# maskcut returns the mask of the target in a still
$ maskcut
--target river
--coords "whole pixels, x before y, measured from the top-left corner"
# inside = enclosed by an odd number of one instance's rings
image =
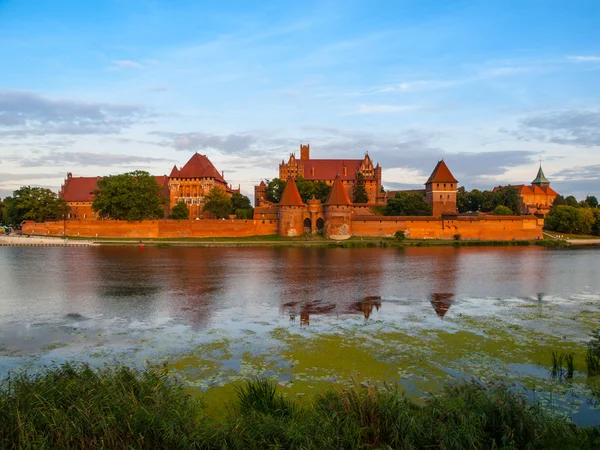
[[[586,400],[585,345],[600,321],[600,248],[550,250],[537,247],[477,248],[432,247],[343,249],[339,248],[205,248],[101,247],[0,247],[0,376],[4,377],[12,370],[31,370],[69,360],[84,361],[96,366],[117,362],[134,365],[165,364],[190,386],[218,396],[241,379],[258,375],[273,377],[289,395],[303,396],[338,383],[387,381],[400,384],[410,395],[432,390],[457,377],[475,377],[481,380],[499,379],[515,383],[531,397],[542,400],[542,393],[553,393],[547,407],[563,410],[579,423],[600,423],[600,413]],[[565,384],[551,379],[549,371],[552,350],[575,354],[577,371],[574,380]]]

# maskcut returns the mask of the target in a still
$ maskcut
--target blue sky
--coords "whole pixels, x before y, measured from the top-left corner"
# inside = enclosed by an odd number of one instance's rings
[[[313,158],[361,158],[366,151],[383,166],[384,185],[389,188],[412,187],[422,184],[441,157],[467,188],[490,188],[499,184],[530,182],[535,176],[540,153],[547,176],[559,192],[579,196],[600,195],[600,6],[597,1],[285,1],[70,1],[0,0],[0,196],[26,183],[58,188],[69,170],[76,176],[97,176],[143,168],[154,174],[168,174],[174,164],[183,165],[195,151],[208,155],[227,180],[249,194],[260,179],[277,177],[278,163],[309,141]]]

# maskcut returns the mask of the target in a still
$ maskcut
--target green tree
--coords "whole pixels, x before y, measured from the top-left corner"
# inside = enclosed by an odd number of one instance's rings
[[[592,227],[591,235],[592,234],[596,236],[600,236],[600,209],[594,209],[593,212],[594,217],[595,221]]]
[[[168,201],[163,194],[163,187],[146,171],[135,171],[127,173],[105,177],[98,180],[91,208],[98,213],[98,217],[119,220],[138,221],[164,218],[165,214],[164,207]]]
[[[366,188],[366,184],[364,175],[358,170],[356,174],[356,179],[355,183],[353,187],[353,203],[368,203],[369,199],[368,194]]]
[[[579,214],[580,212],[580,221],[578,231],[581,234],[591,234],[596,221],[596,219],[592,209],[588,207],[580,209]]]
[[[491,212],[497,206],[495,192],[487,190],[485,191],[481,191],[481,200],[480,211],[485,212]]]
[[[265,197],[267,201],[275,203],[279,203],[281,196],[286,185],[286,181],[282,180],[278,178],[274,178],[273,180],[267,180],[266,193]]]
[[[579,205],[579,204],[574,196],[573,197],[572,195],[565,198],[565,205],[572,207],[578,207]]]
[[[597,208],[599,203],[597,197],[595,196],[587,196],[585,200],[585,202],[589,207],[593,208]]]
[[[580,231],[582,217],[579,208],[565,205],[560,205],[551,209],[545,218],[545,224],[548,229],[562,233],[576,233]]]
[[[58,195],[49,189],[39,187],[23,186],[13,192],[13,196],[5,198],[3,202],[4,206],[3,220],[6,224],[17,225],[26,219],[33,220],[36,222],[59,220],[65,217],[68,212],[68,207],[65,201],[57,196]]]
[[[519,215],[521,210],[521,198],[518,193],[518,190],[514,187],[509,185],[501,187],[494,192],[493,191],[494,197],[493,204],[494,208],[500,205],[507,207],[511,210],[514,215]]]
[[[232,211],[238,219],[249,219],[253,218],[254,211],[249,198],[245,196],[240,193],[234,192],[231,197]]]
[[[493,210],[494,215],[501,216],[509,216],[514,215],[513,211],[509,208],[503,205],[499,205]]]
[[[554,206],[558,206],[565,205],[565,199],[563,195],[558,194],[555,198],[552,205]]]
[[[232,212],[232,203],[231,199],[224,190],[216,187],[213,187],[205,197],[204,211],[210,212],[217,219],[227,218]]]
[[[393,198],[389,199],[387,204],[382,213],[387,216],[427,216],[432,214],[432,208],[425,200],[423,196],[415,193],[409,193],[401,192],[396,194]]]
[[[325,202],[327,199],[331,190],[331,186],[327,185],[327,183],[320,181],[305,180],[303,177],[299,176],[295,181],[299,191],[302,201],[306,203],[310,199],[314,198]]]
[[[171,219],[178,220],[188,220],[189,218],[189,210],[185,202],[181,201],[179,201],[171,210],[169,218]]]
[[[464,186],[460,186],[457,191],[457,208],[459,213],[465,213],[471,211],[470,206],[470,193],[466,190]]]

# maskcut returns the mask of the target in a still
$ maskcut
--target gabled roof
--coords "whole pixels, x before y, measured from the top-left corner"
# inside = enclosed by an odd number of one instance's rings
[[[342,183],[339,173],[335,178],[330,194],[326,202],[326,205],[337,205],[335,206],[344,205],[351,205],[351,203],[346,190]]]
[[[285,206],[306,206],[302,200],[295,182],[293,178],[288,178],[286,186],[283,192],[280,200],[278,205]]]
[[[302,160],[301,163],[304,167],[304,179],[309,180],[333,180],[338,173],[343,180],[353,180],[356,178],[356,174],[360,168],[363,160],[321,159],[310,159],[308,160]],[[346,167],[346,171],[344,171],[344,167]]]
[[[63,199],[68,202],[93,202],[93,192],[97,187],[97,180],[102,177],[68,177],[59,195]]]
[[[434,169],[431,175],[425,184],[436,182],[443,182],[458,183],[458,180],[456,180],[443,160],[440,160]]]
[[[66,181],[58,196],[68,202],[93,202],[93,192],[97,187],[97,181],[102,179],[104,177],[69,177]],[[157,183],[163,187],[162,193],[167,198],[169,198],[169,187],[168,185],[169,179],[166,175],[154,177]]]
[[[195,153],[190,159],[179,171],[178,178],[213,178],[216,180],[226,184],[225,180],[206,156]]]
[[[545,176],[542,168],[540,164],[540,166],[536,177],[532,183],[533,185],[546,184],[550,184],[550,182]]]
[[[179,177],[179,169],[177,169],[176,165],[174,165],[172,170],[170,174],[170,177]]]

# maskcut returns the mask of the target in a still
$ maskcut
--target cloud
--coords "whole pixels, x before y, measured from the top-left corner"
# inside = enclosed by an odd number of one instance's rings
[[[596,62],[600,62],[600,56],[571,56],[566,59],[576,62],[587,63],[592,62],[592,63]]]
[[[424,109],[420,106],[416,105],[400,105],[378,104],[368,105],[362,104],[357,107],[353,114],[362,115],[379,114],[400,113],[416,111]]]
[[[113,66],[110,68],[111,70],[128,69],[143,69],[144,67],[143,65],[137,62],[129,60],[114,60],[116,61],[112,61]]]
[[[555,173],[553,178],[565,180],[593,180],[600,181],[600,164],[595,165],[585,166],[579,166],[563,169]]]
[[[508,131],[508,133],[516,135],[518,138],[526,140],[536,140],[553,143],[567,145],[573,145],[585,147],[600,146],[600,110],[566,110],[564,111],[554,111],[541,113],[527,117],[521,121],[519,128],[513,131]]]
[[[0,92],[0,136],[11,136],[15,137],[36,136],[52,134],[71,135],[98,134],[111,134],[118,133],[138,122],[150,114],[142,107],[133,105],[87,102],[63,99],[51,99],[30,91],[4,90]]]
[[[57,151],[31,156],[14,155],[6,159],[13,161],[23,167],[65,166],[67,167],[84,166],[134,166],[140,164],[145,164],[158,162],[167,164],[166,167],[173,161],[169,159],[142,156],[84,152],[60,152]]]
[[[55,172],[51,173],[0,173],[0,182],[14,181],[35,180],[42,179],[55,178],[64,176],[64,173],[60,172]]]

